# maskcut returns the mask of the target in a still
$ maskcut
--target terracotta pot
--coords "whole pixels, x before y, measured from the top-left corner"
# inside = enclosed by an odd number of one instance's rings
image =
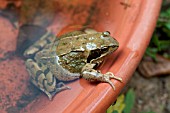
[[[36,88],[29,82],[29,76],[25,68],[24,62],[25,61],[15,55],[9,55],[9,51],[15,51],[16,47],[17,38],[18,30],[13,27],[5,18],[0,17],[0,77],[0,109],[1,113],[15,113],[19,112],[24,113],[62,113],[60,112],[69,113],[77,113],[84,112],[101,113],[105,112],[108,107],[114,102],[124,86],[127,84],[140,61],[150,40],[152,34],[156,24],[162,1],[163,0],[112,0],[108,1],[98,0],[94,0],[81,2],[77,0],[72,0],[75,2],[70,2],[68,3],[64,1],[55,6],[59,8],[56,11],[56,15],[52,24],[47,28],[57,34],[64,26],[69,25],[88,25],[99,31],[110,31],[112,36],[113,36],[119,41],[120,45],[119,49],[114,53],[107,58],[105,64],[101,67],[101,71],[104,73],[108,71],[113,72],[117,76],[122,77],[123,81],[122,83],[113,79],[112,81],[115,85],[116,89],[115,92],[107,83],[92,84],[87,81],[83,79],[77,80],[72,82],[68,84],[72,89],[63,91],[57,94],[53,99],[53,101],[49,101],[46,95],[41,92]]]

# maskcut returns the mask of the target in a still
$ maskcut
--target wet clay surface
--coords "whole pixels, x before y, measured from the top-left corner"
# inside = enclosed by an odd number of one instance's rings
[[[1,110],[5,110],[9,113],[12,113],[17,112],[24,107],[38,95],[39,93],[37,89],[35,91],[32,84],[30,84],[29,80],[29,76],[27,75],[24,63],[24,61],[19,58],[15,57],[11,57],[10,59],[2,61],[0,64],[0,70],[1,68],[0,76],[1,74],[0,85],[1,94],[0,97],[0,108]]]
[[[17,36],[16,36],[18,32],[6,19],[2,18],[0,18],[0,29],[1,27],[0,34],[1,34],[0,37],[0,92],[1,90],[0,99],[0,109],[1,113],[6,113],[4,112],[12,113],[17,112],[24,107],[31,101],[39,94],[39,91],[37,90],[33,90],[35,89],[32,84],[30,84],[28,75],[25,67],[24,60],[20,58],[14,53],[16,48],[16,42]]]
[[[121,90],[130,79],[142,56],[148,44],[156,23],[157,16],[159,12],[161,0],[151,1],[132,1],[124,4],[131,4],[126,8],[123,7],[125,6],[121,4],[122,0],[117,0],[106,1],[102,0],[84,1],[73,0],[73,2],[67,2],[67,0],[63,0],[65,1],[55,3],[56,7],[55,15],[50,23],[47,29],[53,33],[57,34],[61,31],[63,27],[70,25],[87,25],[99,31],[110,31],[113,36],[119,41],[120,47],[117,52],[109,56],[103,66],[101,71],[104,73],[108,71],[115,73],[115,75],[123,78],[123,83],[113,80],[113,82],[116,86],[116,90],[114,92],[109,85],[104,83],[100,84],[91,84],[87,81],[81,79],[68,84],[72,89],[59,93],[54,97],[53,101],[49,101],[47,97],[36,88],[29,82],[29,76],[25,68],[24,62],[23,58],[18,56],[15,52],[17,47],[22,47],[22,42],[17,43],[18,37],[18,28],[14,28],[9,19],[0,16],[0,86],[0,113],[13,113],[17,112],[26,113],[40,113],[77,112],[89,112],[89,111],[98,113],[101,112],[105,112],[108,107],[117,97]],[[45,23],[44,21],[37,19],[36,20],[37,16],[34,21],[29,21],[32,23],[37,25]],[[23,24],[29,20],[22,20]]]

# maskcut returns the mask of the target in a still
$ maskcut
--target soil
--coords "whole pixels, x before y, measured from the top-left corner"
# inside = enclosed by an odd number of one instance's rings
[[[134,75],[129,83],[129,86],[127,87],[134,89],[135,93],[135,103],[134,108],[133,108],[131,113],[147,112],[151,111],[157,113],[170,113],[170,76],[154,77],[150,78],[146,78],[140,75],[140,74],[137,70],[134,74]]]

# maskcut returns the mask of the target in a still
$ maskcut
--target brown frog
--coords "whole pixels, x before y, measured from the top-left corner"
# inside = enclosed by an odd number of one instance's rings
[[[64,84],[63,81],[71,81],[77,79],[81,77],[91,82],[99,81],[109,83],[113,89],[116,89],[110,79],[116,79],[122,82],[122,79],[118,77],[115,77],[113,73],[109,72],[103,74],[98,70],[95,69],[103,62],[105,56],[115,51],[119,47],[119,43],[112,37],[110,36],[110,32],[107,31],[103,32],[98,32],[92,29],[87,29],[83,31],[76,31],[67,33],[63,35],[58,38],[49,33],[43,36],[40,40],[36,42],[30,47],[25,51],[24,55],[29,58],[26,62],[26,66],[29,73],[31,77],[32,83],[45,93],[49,97],[50,101],[56,93],[70,88]],[[58,79],[60,82],[56,83]]]

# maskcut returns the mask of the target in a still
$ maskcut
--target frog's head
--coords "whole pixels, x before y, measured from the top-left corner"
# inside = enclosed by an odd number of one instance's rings
[[[102,55],[103,54],[108,54],[118,49],[119,45],[118,41],[114,38],[111,36],[109,31],[105,31],[104,33],[103,31],[99,39],[100,40],[104,41],[103,42],[100,46],[101,47],[99,47],[101,51],[103,51]]]
[[[110,37],[110,32],[108,31],[104,31],[106,32],[101,32],[96,35],[94,40],[89,45],[90,50],[91,48],[90,53],[88,57],[89,60],[102,58],[103,57],[115,51],[119,46],[119,45],[118,41],[111,36]],[[87,45],[88,45],[87,43],[86,47],[87,49]]]

